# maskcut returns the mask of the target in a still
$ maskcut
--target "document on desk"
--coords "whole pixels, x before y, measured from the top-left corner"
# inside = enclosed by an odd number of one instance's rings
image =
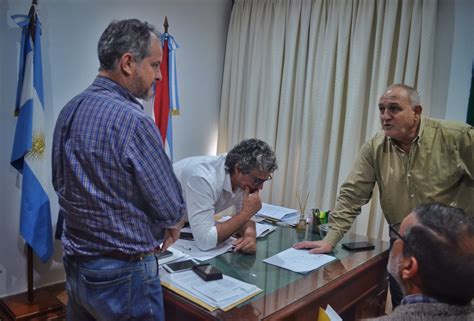
[[[252,284],[246,283],[231,277],[224,275],[223,279],[205,282],[193,271],[185,271],[185,272],[169,274],[165,272],[161,276],[161,281],[162,285],[172,290],[194,302],[212,311],[218,308],[224,311],[226,311],[263,291]]]
[[[229,251],[233,248],[233,243],[236,239],[232,237],[227,240],[216,247],[207,251],[200,250],[195,241],[179,239],[169,248],[176,249],[185,254],[191,257],[200,261],[204,261],[215,257]]]
[[[266,236],[275,230],[278,227],[271,225],[267,224],[259,223],[256,222],[256,237],[258,238],[262,238]]]
[[[274,220],[279,221],[290,224],[293,224],[298,221],[299,217],[299,213],[296,209],[292,209],[266,203],[262,203],[262,208],[258,211],[257,215],[269,218]]]
[[[299,273],[307,273],[324,265],[336,259],[334,256],[327,255],[323,254],[310,254],[308,250],[299,250],[292,248],[290,248],[262,261],[266,263],[277,266]]]

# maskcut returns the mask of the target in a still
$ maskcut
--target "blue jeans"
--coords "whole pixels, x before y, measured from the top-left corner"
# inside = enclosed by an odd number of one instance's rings
[[[65,255],[63,259],[66,276],[66,288],[68,296],[67,313],[67,321],[108,320],[164,320],[164,316],[162,292],[159,275],[158,261],[155,255],[145,256],[142,261],[131,262],[110,258],[103,257],[95,259]]]

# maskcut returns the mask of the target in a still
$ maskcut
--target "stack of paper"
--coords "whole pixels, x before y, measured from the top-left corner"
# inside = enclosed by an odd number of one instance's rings
[[[262,203],[262,207],[256,215],[264,218],[264,219],[273,223],[280,222],[285,223],[289,225],[294,225],[298,223],[300,215],[297,210],[283,207],[269,204],[265,203]]]
[[[308,250],[299,250],[292,248],[290,248],[262,261],[263,262],[284,268],[295,272],[302,273],[306,273],[313,270],[318,268],[336,259],[335,257],[323,254],[310,254]]]
[[[232,237],[220,244],[216,247],[207,251],[200,250],[195,241],[179,239],[170,247],[170,250],[176,249],[177,250],[192,258],[202,261],[208,260],[224,253],[232,249],[233,247],[233,243],[236,239]]]
[[[202,306],[210,311],[217,309],[226,311],[256,295],[262,291],[262,290],[252,284],[246,283],[225,275],[224,274],[223,279],[207,282],[203,280],[193,271],[188,271],[170,274],[161,269],[160,271],[161,277],[161,284],[165,287]]]
[[[268,224],[256,223],[256,237],[258,238],[262,238],[266,236],[270,233],[274,231],[276,228],[276,226],[270,225]]]

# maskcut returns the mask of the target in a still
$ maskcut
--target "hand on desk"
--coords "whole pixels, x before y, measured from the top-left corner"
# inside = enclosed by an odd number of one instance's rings
[[[332,251],[333,247],[332,245],[324,241],[304,241],[302,242],[294,243],[293,248],[298,249],[312,249],[308,252],[312,254],[317,254],[328,253]]]
[[[235,246],[234,251],[242,252],[245,253],[250,254],[254,254],[256,251],[256,238],[255,234],[251,235],[245,232],[244,236],[239,237],[233,244]]]
[[[165,237],[162,246],[161,251],[163,252],[168,249],[169,245],[170,246],[178,240],[180,235],[181,229],[182,228],[167,228],[165,232]]]

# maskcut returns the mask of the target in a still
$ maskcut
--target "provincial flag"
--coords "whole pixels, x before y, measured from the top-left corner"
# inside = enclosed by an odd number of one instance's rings
[[[161,35],[161,40],[163,44],[163,57],[160,69],[162,76],[162,80],[156,83],[155,89],[154,108],[154,118],[161,135],[164,148],[171,160],[173,160],[172,122],[171,115],[179,115],[179,102],[177,81],[176,72],[176,66],[175,49],[179,47],[173,37],[167,33]]]

